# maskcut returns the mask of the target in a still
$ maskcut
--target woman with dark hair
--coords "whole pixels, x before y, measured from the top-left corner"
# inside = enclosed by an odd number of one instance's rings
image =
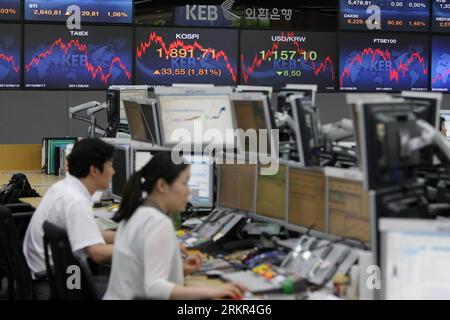
[[[183,211],[186,206],[190,192],[188,185],[190,172],[189,164],[176,164],[172,161],[170,152],[161,152],[156,154],[146,166],[131,177],[125,188],[121,207],[117,213],[116,218],[120,223],[116,237],[111,273],[108,288],[104,299],[133,299],[139,297],[154,299],[208,299],[241,296],[245,288],[237,284],[228,284],[217,287],[184,287],[183,263],[178,242],[173,224],[168,214]]]
[[[445,123],[446,122],[444,117],[441,116],[440,119],[440,133],[441,131],[442,135],[447,136],[447,131]]]

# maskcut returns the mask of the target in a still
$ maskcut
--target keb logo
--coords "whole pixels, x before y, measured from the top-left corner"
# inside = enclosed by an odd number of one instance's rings
[[[366,11],[366,12],[371,15],[367,18],[366,23],[368,29],[371,30],[377,29],[381,29],[381,8],[376,5],[372,5],[368,7]]]
[[[81,28],[81,8],[76,5],[72,5],[68,7],[65,14],[70,16],[67,19],[66,25],[69,30],[80,30]]]

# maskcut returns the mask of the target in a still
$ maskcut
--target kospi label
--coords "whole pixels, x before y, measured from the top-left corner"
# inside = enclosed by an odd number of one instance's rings
[[[200,35],[198,34],[176,34],[175,37],[178,40],[198,40],[200,39]]]

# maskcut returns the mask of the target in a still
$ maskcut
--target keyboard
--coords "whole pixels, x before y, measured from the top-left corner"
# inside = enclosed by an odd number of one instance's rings
[[[233,282],[238,282],[242,284],[248,288],[250,292],[255,293],[261,293],[281,290],[281,283],[284,279],[284,277],[275,278],[270,280],[265,279],[251,271],[237,271],[239,272],[226,273],[221,276],[224,281]]]
[[[117,230],[118,226],[118,223],[110,219],[103,217],[96,217],[96,221],[101,230]]]

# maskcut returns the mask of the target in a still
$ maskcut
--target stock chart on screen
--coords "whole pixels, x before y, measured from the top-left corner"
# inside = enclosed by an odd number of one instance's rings
[[[104,89],[111,85],[132,85],[132,29],[128,27],[86,27],[81,31],[70,31],[65,26],[27,25],[25,29],[25,57],[24,62],[25,88],[66,89]]]
[[[136,84],[161,85],[170,85],[174,83],[209,83],[219,85],[234,85],[237,81],[237,57],[238,35],[236,30],[214,29],[148,28],[137,28],[136,51]]]
[[[427,35],[371,34],[340,33],[340,64],[339,77],[340,89],[344,91],[361,91],[365,92],[384,91],[400,91],[404,90],[419,91],[428,91],[428,70],[429,56],[428,39]]]
[[[336,33],[261,31],[248,30],[241,33],[241,84],[251,85],[273,86],[276,90],[287,84],[317,84],[320,92],[335,90]]]
[[[2,32],[0,35],[0,89],[8,89],[20,87],[20,83],[21,43],[21,26],[13,24],[0,24],[0,29]]]

